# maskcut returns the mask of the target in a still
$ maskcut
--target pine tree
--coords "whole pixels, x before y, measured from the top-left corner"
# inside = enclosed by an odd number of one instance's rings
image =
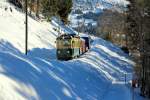
[[[68,16],[71,11],[72,6],[73,4],[72,5],[72,0],[42,0],[42,4],[41,2],[42,6],[42,12],[44,16],[48,18],[49,21],[51,17],[54,16],[59,16],[64,23],[67,23],[68,21]]]
[[[37,0],[36,3],[37,7],[36,5],[37,8],[36,9],[36,17],[39,17],[40,3],[40,0]]]
[[[58,9],[57,5],[58,1],[56,0],[42,0],[41,4],[42,2],[42,13],[49,21],[51,17],[51,16],[55,16],[57,13]]]
[[[59,4],[58,2],[58,9],[59,7],[58,14],[63,22],[66,24],[68,23],[68,16],[71,11],[71,9],[73,5],[73,4],[72,0],[61,0]]]

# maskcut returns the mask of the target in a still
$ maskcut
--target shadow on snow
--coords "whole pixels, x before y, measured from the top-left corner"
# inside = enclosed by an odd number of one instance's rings
[[[102,49],[95,46],[96,42],[100,41],[101,45],[105,46],[105,44],[107,44],[106,47],[113,52],[114,52],[121,56],[125,56],[128,57],[118,48],[114,47],[111,43],[103,43],[106,42],[100,39],[93,43],[93,48],[83,56],[85,58],[81,58],[68,61],[60,61],[56,60],[56,58],[55,49],[35,48],[29,51],[28,57],[23,54],[9,43],[7,42],[1,41],[4,43],[0,43],[0,47],[1,51],[7,50],[5,51],[7,52],[0,52],[0,62],[1,66],[4,71],[0,72],[0,74],[2,74],[20,83],[21,84],[25,84],[26,86],[30,86],[34,89],[38,96],[37,98],[43,100],[60,100],[58,99],[69,100],[71,99],[76,100],[81,100],[79,99],[90,100],[96,99],[100,100],[104,98],[104,94],[108,91],[112,83],[111,83],[113,79],[120,80],[122,80],[120,76],[124,72],[131,72],[132,70],[131,65],[129,64],[125,61],[111,55],[106,51]],[[20,94],[22,96],[28,99],[36,99],[36,98],[24,93],[24,91],[17,89],[19,88],[14,88],[14,90]],[[117,50],[118,52],[115,51]]]
[[[30,86],[34,89],[37,94],[39,99],[44,100],[50,100],[48,99],[56,100],[63,99],[63,100],[74,99],[72,100],[79,99],[88,99],[88,100],[101,98],[102,93],[109,83],[104,79],[101,78],[103,77],[99,74],[94,74],[92,73],[96,73],[90,69],[86,68],[85,63],[76,60],[74,61],[65,61],[63,62],[55,60],[48,60],[41,58],[34,58],[30,56],[26,56],[21,53],[9,43],[4,43],[6,44],[2,46],[8,45],[7,46],[12,49],[8,49],[8,51],[4,52],[0,52],[0,62],[1,66],[4,71],[0,73],[14,80],[15,81],[19,82],[19,84],[25,84],[26,86]],[[14,87],[14,90],[20,94],[22,96],[28,99],[32,99],[34,100],[35,98],[30,96],[29,94],[25,94],[24,91],[20,90],[19,89]],[[36,52],[35,54],[40,51],[45,52],[45,51],[50,52],[45,49],[40,49],[36,48],[36,49],[31,50],[31,52]],[[8,52],[10,51],[14,50],[13,51],[15,52]]]

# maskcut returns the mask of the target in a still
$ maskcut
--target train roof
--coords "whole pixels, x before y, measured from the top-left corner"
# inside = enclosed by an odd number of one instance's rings
[[[61,38],[66,39],[70,39],[74,37],[81,37],[79,35],[75,34],[63,34],[58,37],[56,38],[59,39],[63,39]]]
[[[91,38],[89,37],[80,37],[83,39],[89,40]]]

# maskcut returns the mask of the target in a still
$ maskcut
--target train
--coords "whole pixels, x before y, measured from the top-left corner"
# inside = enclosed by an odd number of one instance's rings
[[[58,60],[68,60],[76,58],[88,51],[90,48],[90,38],[88,37],[80,37],[79,35],[75,34],[65,34],[58,36],[56,39],[56,55]]]

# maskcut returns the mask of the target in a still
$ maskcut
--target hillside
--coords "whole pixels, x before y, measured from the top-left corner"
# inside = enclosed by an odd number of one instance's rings
[[[131,100],[132,96],[131,89],[125,85],[125,73],[127,76],[127,83],[131,80],[132,76],[132,67],[134,63],[130,60],[129,56],[123,53],[120,48],[116,46],[111,43],[99,38],[91,36],[93,41],[91,44],[91,49],[86,53],[79,58],[67,61],[60,61],[56,59],[55,49],[55,41],[58,34],[54,29],[59,27],[62,32],[73,33],[77,33],[69,27],[59,23],[56,19],[52,20],[52,23],[37,21],[29,17],[29,51],[27,56],[24,55],[24,46],[25,36],[24,21],[25,15],[20,11],[13,6],[3,0],[1,0],[0,3],[0,66],[0,100],[113,100]],[[12,13],[9,9],[5,10],[6,6],[8,8],[12,7]]]
[[[125,0],[73,0],[73,6],[71,14],[69,16],[70,25],[75,29],[81,32],[92,31],[96,28],[98,23],[97,24],[98,19],[101,15],[105,9],[112,9],[116,11],[120,12],[124,11],[126,6],[129,3]],[[93,34],[95,33],[90,32]]]
[[[105,7],[109,5],[109,6],[116,5],[120,6],[124,6],[129,3],[127,2],[129,1],[123,0],[91,0],[93,1],[89,0],[75,0],[73,1],[75,5],[78,4],[85,4],[85,5],[94,7],[95,5],[99,3],[99,4],[103,4],[101,6]]]

